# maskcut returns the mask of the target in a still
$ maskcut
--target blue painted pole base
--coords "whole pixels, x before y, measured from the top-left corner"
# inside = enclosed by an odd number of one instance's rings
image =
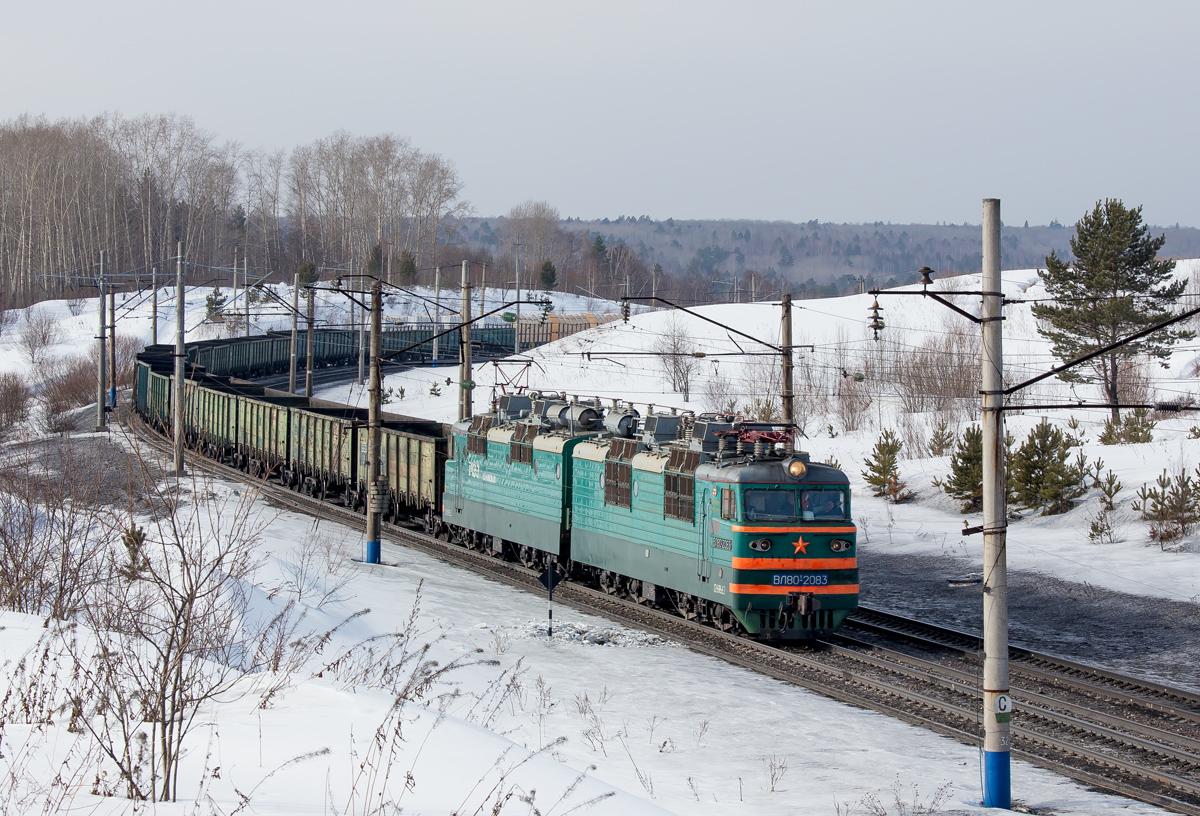
[[[377,564],[381,562],[381,541],[368,541],[366,545],[366,563]]]
[[[983,806],[988,807],[1009,810],[1011,805],[1010,752],[1006,751],[984,751],[984,781]]]

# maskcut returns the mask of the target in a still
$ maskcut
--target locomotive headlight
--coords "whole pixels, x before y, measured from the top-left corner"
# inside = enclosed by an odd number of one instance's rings
[[[844,539],[835,539],[831,542],[830,547],[833,552],[843,552],[849,550],[853,545],[853,543]]]
[[[753,540],[749,543],[749,547],[753,550],[760,552],[766,552],[770,550],[772,543],[769,539],[764,539]]]
[[[806,473],[807,469],[805,464],[799,460],[793,460],[789,466],[788,471],[791,476],[795,478],[802,478]]]

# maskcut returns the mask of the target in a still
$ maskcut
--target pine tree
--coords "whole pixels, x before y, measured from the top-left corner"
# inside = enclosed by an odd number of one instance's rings
[[[594,260],[599,264],[607,261],[608,257],[608,249],[602,236],[597,234],[593,243],[590,249]]]
[[[367,263],[367,273],[374,276],[379,276],[383,270],[384,260],[381,244],[378,243],[373,247]]]
[[[874,487],[874,496],[883,497],[893,503],[902,503],[913,498],[914,494],[908,490],[905,482],[899,479],[898,467],[899,455],[904,443],[890,430],[884,430],[873,450],[872,456],[865,461],[867,468],[862,474],[867,483]]]
[[[223,319],[223,310],[227,299],[221,292],[219,286],[214,286],[213,290],[206,298],[206,319],[213,320],[217,318]]]
[[[398,282],[404,285],[414,285],[417,281],[417,270],[415,257],[409,250],[405,249],[401,253],[397,275],[398,275]]]
[[[942,485],[946,493],[957,500],[964,502],[962,509],[963,513],[978,512],[982,509],[983,486],[983,456],[982,429],[977,425],[971,425],[963,432],[951,456],[951,473]]]
[[[1039,425],[1035,427],[1013,457],[1010,476],[1017,501],[1029,508],[1045,507],[1043,515],[1059,514],[1071,509],[1074,500],[1084,493],[1085,476],[1089,471],[1086,460],[1081,451],[1075,462],[1068,462],[1074,441],[1044,419]]]
[[[297,270],[301,286],[309,286],[319,281],[319,274],[315,263],[311,262],[304,262]]]
[[[1033,315],[1048,326],[1038,331],[1052,341],[1054,355],[1064,362],[1095,350],[1169,317],[1187,282],[1173,279],[1174,261],[1155,259],[1165,240],[1165,235],[1153,239],[1141,219],[1141,206],[1128,210],[1120,200],[1106,199],[1078,221],[1070,245],[1074,260],[1069,262],[1053,252],[1046,258],[1046,269],[1040,272],[1048,293],[1057,303],[1033,305]],[[1118,383],[1126,360],[1142,353],[1165,362],[1175,341],[1194,338],[1194,332],[1181,329],[1165,329],[1139,342],[1128,344],[1098,357],[1090,364],[1091,377],[1074,369],[1059,375],[1062,380],[1078,382],[1100,381],[1106,399],[1115,405],[1120,399]],[[1119,408],[1112,408],[1113,420],[1119,418]]]
[[[552,261],[546,260],[540,265],[539,272],[539,277],[543,290],[548,292],[554,290],[557,284],[557,277],[556,268]]]
[[[929,453],[933,456],[942,456],[949,452],[955,443],[954,433],[950,430],[948,421],[944,418],[938,420],[933,427],[928,444]]]

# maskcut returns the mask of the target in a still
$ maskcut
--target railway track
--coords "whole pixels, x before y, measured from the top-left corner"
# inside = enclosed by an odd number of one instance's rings
[[[569,581],[558,586],[555,599],[572,608],[679,641],[691,649],[845,702],[880,712],[954,738],[976,746],[982,738],[979,637],[873,609],[862,609],[839,634],[810,646],[773,646],[730,634]],[[1012,649],[1013,755],[1092,786],[1194,816],[1200,816],[1200,695],[1055,657],[1016,648]],[[508,585],[542,595],[535,571],[398,525],[384,524],[385,538]],[[354,526],[362,524],[362,516],[351,510],[314,499],[200,457],[189,457],[192,464],[221,477],[259,486],[265,498],[302,513]],[[168,444],[134,420],[135,437],[165,452]]]

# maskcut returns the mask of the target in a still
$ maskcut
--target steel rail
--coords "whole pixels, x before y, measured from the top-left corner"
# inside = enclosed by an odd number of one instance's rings
[[[1068,683],[1125,704],[1141,705],[1163,713],[1200,723],[1200,694],[1148,680],[1133,677],[1065,658],[1014,646],[1009,648],[1013,671],[1044,680]],[[856,617],[858,612],[850,617],[848,623],[892,636],[959,652],[973,658],[978,658],[978,649],[961,647],[953,640],[965,640],[979,648],[983,640],[970,633],[908,618],[882,610],[860,607],[862,614],[883,618],[939,635],[941,639]],[[1165,705],[1161,699],[1176,701],[1175,705]],[[1182,708],[1178,703],[1194,707]],[[1050,665],[1049,670],[1038,663]]]

